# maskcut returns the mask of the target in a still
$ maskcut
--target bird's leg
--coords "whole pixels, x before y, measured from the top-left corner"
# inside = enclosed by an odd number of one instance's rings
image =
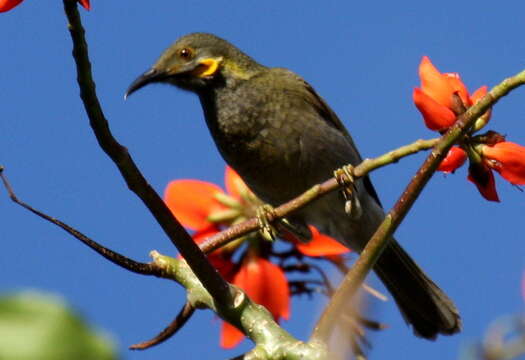
[[[342,187],[342,193],[345,199],[345,211],[354,221],[360,218],[362,214],[362,208],[357,194],[357,190],[355,186],[353,174],[353,165],[346,165],[341,168],[334,171],[334,176],[338,182]]]
[[[276,239],[277,235],[277,231],[271,222],[275,217],[274,209],[270,204],[265,204],[260,206],[256,210],[256,215],[259,225],[259,231],[262,236],[265,240],[272,241]]]

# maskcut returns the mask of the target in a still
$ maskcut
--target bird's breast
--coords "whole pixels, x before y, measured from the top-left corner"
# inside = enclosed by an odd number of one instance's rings
[[[214,99],[201,99],[209,129],[218,149],[225,160],[232,168],[236,170],[252,190],[265,201],[272,203],[282,202],[298,194],[303,189],[297,189],[297,184],[290,184],[290,177],[300,175],[301,143],[301,132],[287,122],[286,112],[280,112],[278,107],[272,106],[272,101],[261,94],[252,95],[248,94],[231,93],[233,94],[222,94]]]

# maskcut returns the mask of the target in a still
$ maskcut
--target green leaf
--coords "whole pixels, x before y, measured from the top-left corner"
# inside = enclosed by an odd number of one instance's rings
[[[63,300],[57,296],[30,291],[0,297],[0,359],[35,360],[64,360],[68,359],[89,360],[110,360],[117,359],[115,345],[106,334],[96,333],[79,316],[69,309]]]

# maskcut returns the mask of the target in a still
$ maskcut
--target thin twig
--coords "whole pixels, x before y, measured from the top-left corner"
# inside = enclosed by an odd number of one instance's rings
[[[160,273],[157,267],[151,264],[137,262],[103,246],[88,237],[72,227],[55,218],[52,217],[34,208],[28,204],[18,199],[12,187],[5,176],[3,167],[0,166],[0,177],[6,189],[11,200],[21,206],[40,217],[54,224],[73,236],[92,249],[113,263],[128,270],[139,274],[160,276]]]
[[[206,257],[181,225],[174,217],[163,201],[142,175],[126,148],[117,142],[110,131],[108,122],[105,117],[96,94],[95,85],[92,76],[87,44],[77,7],[77,2],[73,0],[64,0],[64,8],[69,22],[68,26],[73,43],[73,56],[76,64],[77,78],[80,90],[80,95],[89,118],[91,126],[100,146],[116,165],[128,186],[143,202],[148,208],[166,234],[186,260],[197,277],[216,300],[223,304],[231,303],[231,295],[229,286],[208,261]]]
[[[477,118],[483,114],[501,98],[515,88],[525,83],[525,70],[513,77],[506,79],[501,83],[493,88],[489,93],[473,106],[469,108],[441,138],[411,181],[396,203],[372,237],[356,262],[345,277],[329,304],[325,309],[312,334],[312,339],[324,342],[328,341],[335,323],[346,301],[353,296],[387,245],[392,235],[404,218],[450,148],[456,141],[468,131]]]
[[[182,328],[195,312],[195,308],[188,302],[186,302],[173,321],[162,331],[156,336],[150,340],[135,344],[129,347],[129,349],[134,350],[144,350],[159,344],[165,341],[175,335],[178,330]]]

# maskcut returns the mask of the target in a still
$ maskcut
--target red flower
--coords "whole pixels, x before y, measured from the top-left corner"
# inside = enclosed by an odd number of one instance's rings
[[[319,232],[315,227],[310,225],[309,228],[312,234],[312,239],[307,243],[296,242],[295,246],[299,251],[305,255],[312,257],[327,256],[338,255],[349,252],[351,250],[346,247],[334,239],[330,237]]]
[[[281,318],[288,319],[290,314],[290,298],[288,282],[284,273],[280,267],[250,252],[245,258],[240,269],[235,275],[232,282],[243,290],[253,301],[266,307],[278,322]],[[231,324],[224,322],[222,326],[220,345],[225,348],[232,348],[239,344],[244,338],[244,334]]]
[[[0,12],[5,12],[10,10],[21,3],[24,0],[0,0]]]
[[[525,185],[525,147],[512,142],[503,141],[492,145],[485,145],[481,147],[481,153],[485,164],[496,171],[505,179],[511,183],[517,185]]]
[[[475,184],[479,191],[482,196],[487,200],[496,202],[500,201],[496,190],[494,176],[491,170],[486,165],[472,162],[469,167],[468,180]]]
[[[89,11],[91,8],[90,4],[90,0],[78,0],[79,4],[85,8],[85,9]]]
[[[0,12],[6,12],[10,10],[21,3],[24,0],[0,0]],[[78,1],[86,10],[90,10],[90,1],[88,0],[78,0]]]
[[[421,81],[421,88],[415,88],[413,94],[413,99],[417,107],[423,116],[427,127],[432,130],[443,131],[450,127],[456,121],[457,115],[461,113],[467,108],[471,106],[487,93],[487,86],[479,88],[471,97],[466,87],[457,73],[441,73],[436,69],[427,56],[424,56],[419,67],[419,74]]]
[[[500,136],[501,140],[493,144],[482,144],[475,147],[481,158],[481,163],[471,163],[469,170],[469,175],[468,179],[475,184],[480,192],[487,200],[494,201],[499,201],[495,186],[494,176],[492,170],[496,171],[506,180],[515,185],[525,185],[525,147],[512,142],[503,141],[504,138]]]
[[[467,158],[466,152],[462,149],[454,145],[449,151],[446,156],[442,161],[439,166],[437,170],[447,173],[451,173],[464,164]]]

